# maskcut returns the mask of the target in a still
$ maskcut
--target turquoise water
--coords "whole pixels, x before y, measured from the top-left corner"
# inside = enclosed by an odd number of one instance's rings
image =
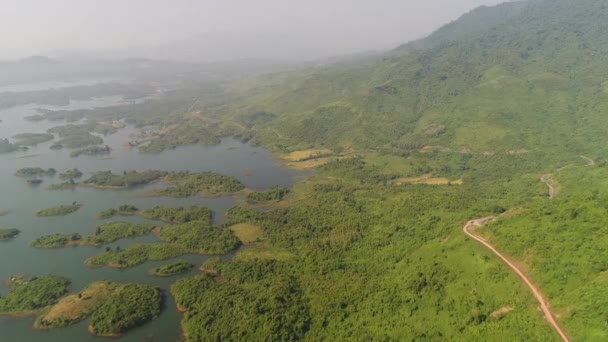
[[[41,250],[28,247],[31,241],[40,236],[55,233],[73,233],[90,234],[99,223],[115,220],[146,222],[142,217],[120,217],[104,221],[94,219],[99,211],[125,204],[132,204],[142,209],[160,205],[174,206],[201,205],[214,210],[214,223],[221,224],[226,210],[235,204],[238,198],[232,197],[203,198],[195,197],[184,199],[144,197],[143,193],[162,185],[152,184],[131,190],[102,190],[80,187],[73,190],[50,191],[45,188],[52,183],[61,181],[56,177],[47,179],[39,186],[28,185],[25,180],[14,176],[15,170],[25,167],[55,168],[60,172],[76,167],[85,173],[84,178],[96,171],[109,170],[119,173],[128,170],[160,169],[167,170],[213,171],[237,177],[252,189],[265,189],[274,185],[291,186],[297,178],[307,174],[285,168],[265,149],[245,144],[230,138],[223,139],[221,144],[216,146],[187,146],[157,154],[141,154],[135,149],[123,148],[130,135],[137,132],[129,127],[103,139],[114,149],[110,155],[69,158],[69,151],[52,151],[48,148],[52,142],[42,144],[27,151],[0,155],[0,210],[9,210],[10,214],[0,218],[0,227],[21,229],[21,233],[15,240],[0,242],[0,280],[15,274],[37,275],[54,274],[70,278],[72,292],[78,291],[93,281],[105,279],[121,282],[134,282],[155,285],[166,291],[173,282],[181,277],[157,278],[147,275],[148,270],[165,262],[149,262],[137,267],[124,270],[106,268],[100,269],[89,269],[82,263],[86,258],[102,252],[104,248],[78,246],[53,250]],[[101,340],[88,334],[85,321],[69,327],[46,331],[32,330],[33,318],[16,319],[8,317],[0,317],[0,341],[31,341],[66,342]],[[121,337],[120,341],[175,341],[179,339],[179,322],[181,318],[168,291],[160,318]],[[64,124],[60,122],[29,123],[23,120],[23,116],[34,114],[35,106],[23,106],[0,112],[0,138],[9,137],[17,133],[44,132],[51,127]],[[38,218],[32,214],[37,210],[76,201],[84,205],[78,212],[62,217]],[[68,107],[75,108],[110,105],[118,102],[116,97],[73,103]],[[110,245],[125,247],[134,242],[151,242],[157,239],[152,235],[119,241]],[[179,258],[202,264],[209,256],[190,255]],[[8,289],[0,285],[0,293],[4,294]]]

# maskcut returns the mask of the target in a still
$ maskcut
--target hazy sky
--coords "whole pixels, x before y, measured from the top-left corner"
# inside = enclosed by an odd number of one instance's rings
[[[300,39],[318,39],[336,47],[336,52],[388,48],[428,34],[443,24],[455,19],[469,10],[481,5],[494,5],[505,0],[0,0],[0,59],[4,59],[71,50],[113,50],[139,46],[150,46],[211,32],[281,34]]]

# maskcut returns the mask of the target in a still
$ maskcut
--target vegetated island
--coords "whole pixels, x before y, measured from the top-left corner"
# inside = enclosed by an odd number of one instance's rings
[[[64,216],[75,212],[79,210],[83,205],[76,202],[74,202],[70,205],[62,205],[54,207],[43,209],[36,212],[35,215],[39,217]]]
[[[212,214],[211,210],[205,207],[196,206],[186,207],[169,207],[157,206],[145,210],[141,212],[141,216],[148,219],[158,220],[170,223],[184,223],[192,221],[210,221]]]
[[[15,238],[20,232],[18,229],[10,228],[0,228],[0,241],[9,240]]]
[[[107,219],[113,217],[117,215],[124,216],[131,216],[136,215],[139,209],[136,207],[132,205],[124,204],[126,205],[122,205],[117,208],[112,208],[102,211],[97,215],[97,219]]]
[[[18,170],[15,172],[15,176],[27,178],[32,177],[54,176],[56,174],[57,170],[53,168],[45,169],[47,170],[37,167],[34,167],[30,168],[22,168]]]
[[[54,139],[54,135],[45,133],[24,133],[13,136],[17,145],[26,146],[33,146],[50,141]]]
[[[82,184],[88,186],[104,189],[125,189],[147,184],[166,176],[168,173],[163,171],[153,170],[139,172],[135,171],[124,172],[120,175],[114,174],[110,171],[101,171],[96,173],[90,178],[84,181]]]
[[[52,275],[34,277],[29,279],[25,278],[20,281],[11,282],[12,288],[6,295],[0,298],[0,315],[13,315],[20,316],[33,314],[38,310],[53,304],[67,292],[67,288],[70,282],[65,278]]]
[[[98,155],[106,155],[111,153],[111,148],[107,145],[103,146],[92,146],[76,150],[71,152],[69,156],[73,158],[78,157],[81,155],[93,156]]]
[[[191,263],[183,261],[176,261],[176,262],[168,264],[163,265],[159,267],[149,270],[149,274],[154,276],[163,277],[167,277],[189,272],[195,265]]]
[[[48,190],[60,190],[73,189],[79,184],[72,179],[68,180],[70,181],[60,183],[56,183],[49,185]]]
[[[238,192],[246,188],[244,184],[236,178],[212,172],[191,173],[187,172],[173,172],[164,179],[173,186],[157,191],[159,195],[175,197],[190,197],[198,194],[210,196],[217,196],[231,194]]]
[[[85,264],[90,267],[108,267],[123,268],[136,266],[150,260],[157,261],[165,260],[187,254],[225,254],[237,248],[241,243],[232,231],[215,227],[208,221],[196,221],[175,225],[169,225],[158,228],[155,231],[160,239],[167,243],[161,244],[134,244],[123,250],[119,248],[106,250],[107,251],[85,260]]]
[[[0,139],[0,153],[8,153],[16,151],[21,149],[18,145],[10,143],[8,139]]]
[[[91,134],[92,129],[90,125],[68,125],[56,127],[49,129],[48,132],[53,134],[57,134],[61,139],[56,143],[57,147],[60,146],[72,149],[103,144],[103,140],[101,137]]]
[[[59,174],[59,178],[64,180],[77,179],[82,177],[83,175],[82,171],[81,171],[77,168],[73,168],[75,169],[68,170],[64,172]]]
[[[281,201],[290,191],[290,189],[284,187],[274,186],[270,189],[265,191],[259,192],[252,192],[247,195],[247,202],[251,204],[261,204],[277,202]]]
[[[132,284],[123,284],[106,281],[96,281],[77,294],[73,294],[63,298],[53,306],[46,309],[39,315],[34,324],[36,329],[49,329],[63,327],[75,324],[91,317],[87,330],[95,336],[117,337],[136,327],[140,326],[159,317],[162,304],[162,297],[159,289],[148,285]]]
[[[31,243],[31,246],[35,248],[44,248],[48,249],[79,245],[100,246],[106,244],[125,238],[130,238],[147,234],[151,232],[155,227],[154,225],[144,224],[139,224],[127,222],[107,222],[96,227],[94,232],[91,236],[84,237],[80,234],[76,233],[72,234],[55,234],[43,236],[38,238]]]

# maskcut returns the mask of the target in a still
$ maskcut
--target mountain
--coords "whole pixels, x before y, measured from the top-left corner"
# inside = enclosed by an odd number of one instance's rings
[[[287,84],[268,82],[267,100],[262,103],[251,97],[239,105],[242,116],[260,110],[282,114],[275,122],[267,123],[286,137],[295,137],[300,143],[338,147],[401,149],[405,146],[448,145],[455,149],[472,149],[476,151],[511,150],[515,149],[540,150],[556,144],[571,151],[604,150],[604,146],[599,140],[594,143],[580,136],[598,136],[608,133],[603,127],[608,127],[601,113],[604,109],[606,73],[604,54],[608,48],[608,41],[603,33],[608,27],[608,14],[602,1],[587,0],[579,2],[534,0],[527,2],[508,3],[494,7],[475,10],[423,40],[400,47],[372,65],[322,68],[307,71],[288,79]],[[331,132],[317,132],[310,127],[334,127]]]
[[[318,161],[317,174],[298,185],[287,209],[255,214],[236,210],[231,222],[252,221],[263,227],[272,246],[295,253],[295,261],[278,261],[270,267],[237,259],[229,270],[261,267],[274,277],[290,275],[292,292],[302,294],[297,303],[302,318],[297,331],[280,325],[277,329],[292,338],[315,340],[559,340],[559,336],[545,323],[529,290],[492,254],[462,233],[463,223],[473,218],[494,216],[494,220],[476,230],[523,269],[543,293],[556,320],[573,340],[606,341],[608,242],[605,226],[608,221],[608,146],[605,138],[608,134],[608,4],[602,0],[530,0],[477,9],[422,40],[406,44],[382,56],[270,75],[232,85],[211,101],[201,100],[193,108],[205,114],[186,123],[223,121],[243,137],[291,157],[294,150],[302,162]],[[196,310],[183,321],[187,332],[229,334],[203,322],[206,316]],[[231,273],[224,287],[212,288],[213,295],[256,286]],[[227,317],[241,313],[237,304],[212,312]],[[234,328],[245,335],[251,332],[245,323]],[[209,301],[196,308],[216,307],[220,302]],[[295,314],[288,310],[276,309],[293,318]],[[249,296],[237,303],[254,302]],[[281,264],[293,271],[278,271]]]

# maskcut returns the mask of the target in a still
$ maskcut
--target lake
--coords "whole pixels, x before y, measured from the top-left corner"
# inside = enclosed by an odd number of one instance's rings
[[[71,190],[50,191],[46,189],[52,183],[61,182],[58,177],[44,178],[44,183],[38,186],[31,186],[25,180],[14,176],[15,170],[25,167],[55,168],[60,172],[76,167],[85,173],[83,180],[96,171],[110,170],[116,173],[131,170],[156,169],[170,171],[212,171],[237,177],[249,188],[260,190],[276,185],[290,186],[299,178],[310,173],[288,169],[274,159],[269,151],[227,137],[217,146],[186,146],[156,154],[141,154],[136,150],[123,147],[135,129],[128,127],[104,138],[105,143],[113,148],[111,155],[69,157],[70,150],[53,151],[48,148],[53,142],[41,144],[24,152],[0,154],[0,211],[8,210],[11,214],[0,218],[0,227],[20,229],[22,233],[14,240],[0,242],[0,280],[15,274],[25,274],[31,276],[54,274],[69,278],[72,282],[70,292],[77,292],[93,281],[104,279],[120,282],[144,283],[158,286],[167,293],[161,318],[132,331],[118,340],[123,341],[175,341],[179,339],[181,315],[176,311],[174,301],[168,293],[169,286],[180,277],[159,278],[148,276],[148,270],[169,261],[146,263],[140,266],[123,270],[106,268],[92,269],[82,264],[86,258],[102,252],[105,247],[71,247],[53,250],[32,249],[29,245],[32,240],[43,235],[58,233],[72,233],[91,234],[97,225],[110,221],[155,222],[136,217],[120,217],[103,221],[94,219],[99,211],[125,204],[132,204],[143,210],[158,205],[177,206],[201,205],[213,210],[215,223],[220,224],[226,211],[239,200],[233,196],[209,198],[197,197],[181,199],[163,197],[151,198],[142,195],[147,191],[159,187],[159,183],[128,190],[104,190],[82,187]],[[60,342],[100,341],[87,332],[87,321],[68,327],[46,331],[32,330],[33,318],[17,319],[0,315],[0,341],[35,341]],[[20,106],[0,112],[0,138],[7,138],[18,133],[42,133],[51,127],[66,124],[62,122],[41,122],[33,123],[22,120],[24,116],[35,114],[35,109],[42,106]],[[36,210],[77,201],[84,206],[71,216],[40,218],[33,214]],[[73,103],[66,107],[43,107],[48,109],[85,108],[113,105],[120,102],[120,98],[105,98]],[[158,241],[152,234],[141,238],[121,240],[109,245],[125,247],[133,243]],[[189,255],[179,258],[199,265],[211,256]],[[0,293],[5,294],[9,289],[0,285]]]

